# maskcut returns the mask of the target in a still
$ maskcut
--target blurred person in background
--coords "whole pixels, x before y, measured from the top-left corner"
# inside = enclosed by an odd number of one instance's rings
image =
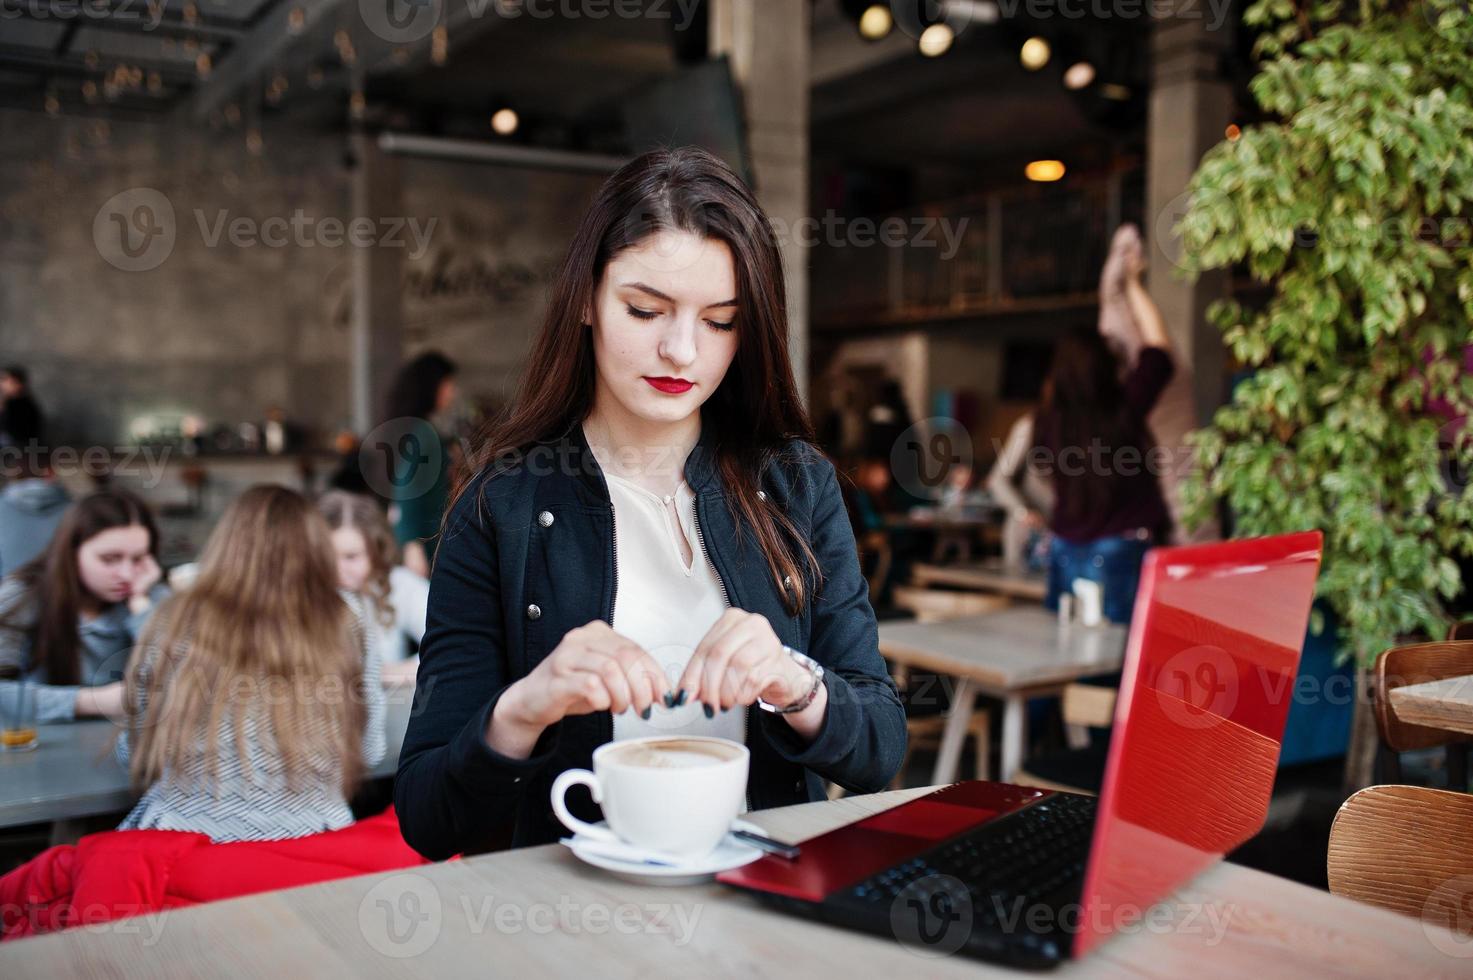
[[[43,724],[99,715],[116,715],[122,708],[122,685],[103,676],[115,658],[131,649],[156,604],[168,595],[157,558],[158,536],[153,515],[138,497],[123,491],[101,491],[84,498],[68,509],[44,552],[0,581],[0,667],[15,669],[37,683],[37,721]]]
[[[391,487],[408,487],[415,481],[419,466],[435,467],[435,481],[423,492],[397,496],[393,511],[395,537],[404,551],[404,566],[427,578],[434,559],[441,522],[451,486],[452,457],[449,450],[450,438],[436,425],[454,403],[457,396],[456,365],[442,353],[429,350],[402,367],[388,395],[387,420],[413,420],[412,430],[395,446],[387,447],[391,457],[384,460]]]
[[[13,478],[0,489],[0,576],[10,573],[39,555],[45,549],[71,501],[71,497],[55,476],[50,466],[49,453],[44,447],[19,454],[19,468]]]
[[[1055,503],[1047,523],[1054,536],[1050,552],[1046,606],[1057,610],[1059,598],[1078,577],[1102,583],[1105,617],[1117,622],[1129,622],[1144,554],[1152,545],[1169,539],[1171,519],[1150,452],[1154,445],[1146,420],[1176,370],[1163,320],[1140,280],[1145,264],[1137,253],[1127,268],[1126,296],[1143,342],[1133,367],[1122,381],[1121,364],[1101,334],[1093,330],[1068,335],[1057,346],[1041,405],[1033,417],[1034,445],[1029,455],[1051,479]]]
[[[424,636],[429,590],[428,580],[398,563],[399,549],[385,515],[372,498],[332,490],[318,499],[318,509],[328,523],[336,556],[339,588],[359,595],[366,604],[371,646],[381,659],[383,683],[414,683],[419,661],[416,651]]]
[[[43,441],[44,415],[31,393],[27,371],[22,366],[12,365],[0,370],[0,447],[9,446],[25,447],[34,442],[40,445]]]
[[[369,644],[364,603],[341,589],[328,525],[304,496],[281,486],[253,486],[229,506],[209,538],[190,588],[163,604],[140,638],[127,667],[124,726],[115,748],[142,797],[118,828],[203,832],[215,841],[286,839],[340,829],[354,822],[348,802],[364,773],[386,753],[379,655]]]

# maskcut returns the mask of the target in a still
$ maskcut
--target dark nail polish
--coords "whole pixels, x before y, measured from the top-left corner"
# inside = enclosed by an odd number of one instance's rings
[[[688,695],[685,689],[681,687],[675,696],[674,705],[677,707],[682,706],[686,703]]]
[[[710,704],[703,704],[703,710],[706,718],[709,719],[713,718],[715,712]]]
[[[642,719],[647,720],[651,719],[652,710],[652,706],[646,706],[641,712]]]
[[[722,713],[727,713],[729,709],[727,706],[724,706],[720,709]]]
[[[675,696],[673,692],[667,692],[663,697],[664,704],[667,709],[675,707]]]

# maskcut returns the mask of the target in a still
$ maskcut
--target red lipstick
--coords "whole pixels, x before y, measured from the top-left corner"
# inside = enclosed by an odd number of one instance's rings
[[[646,382],[661,392],[673,394],[683,393],[693,387],[693,382],[684,379],[665,377],[645,377]]]

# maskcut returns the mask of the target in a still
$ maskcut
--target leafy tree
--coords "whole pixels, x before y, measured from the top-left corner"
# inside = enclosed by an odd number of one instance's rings
[[[1240,537],[1315,528],[1325,531],[1327,551],[1317,593],[1337,612],[1344,656],[1353,652],[1362,666],[1405,636],[1442,636],[1449,601],[1463,588],[1456,558],[1473,553],[1473,488],[1461,488],[1449,472],[1473,463],[1473,432],[1437,410],[1434,398],[1451,404],[1451,417],[1466,416],[1473,401],[1473,377],[1463,374],[1464,349],[1473,339],[1473,41],[1473,19],[1465,0],[1360,0],[1359,4],[1258,0],[1244,13],[1244,25],[1259,32],[1252,95],[1274,121],[1244,127],[1238,140],[1220,144],[1206,154],[1189,187],[1190,204],[1178,227],[1189,271],[1242,266],[1272,294],[1261,308],[1221,301],[1208,312],[1235,358],[1254,371],[1195,440],[1199,468],[1187,494],[1197,520],[1226,503]]]

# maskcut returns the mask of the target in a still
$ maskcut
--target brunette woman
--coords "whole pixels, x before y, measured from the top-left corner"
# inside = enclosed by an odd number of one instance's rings
[[[573,237],[513,405],[479,435],[448,513],[434,571],[419,684],[432,692],[409,724],[396,785],[396,803],[406,841],[431,859],[487,848],[510,822],[515,846],[552,842],[562,832],[548,803],[552,779],[570,767],[588,767],[593,749],[611,740],[649,734],[703,734],[743,741],[751,751],[747,804],[756,809],[820,799],[825,779],[862,793],[885,787],[901,763],[906,739],[904,712],[878,651],[876,625],[834,468],[815,447],[789,362],[785,288],[776,238],[752,193],[728,167],[704,151],[689,148],[651,152],[625,165],[604,184]]]
[[[110,671],[120,675],[128,654],[155,604],[168,594],[157,558],[158,536],[150,509],[137,497],[121,490],[95,493],[71,505],[43,553],[0,581],[0,668],[37,682],[37,721],[47,723],[115,713],[121,708],[122,685]]]

